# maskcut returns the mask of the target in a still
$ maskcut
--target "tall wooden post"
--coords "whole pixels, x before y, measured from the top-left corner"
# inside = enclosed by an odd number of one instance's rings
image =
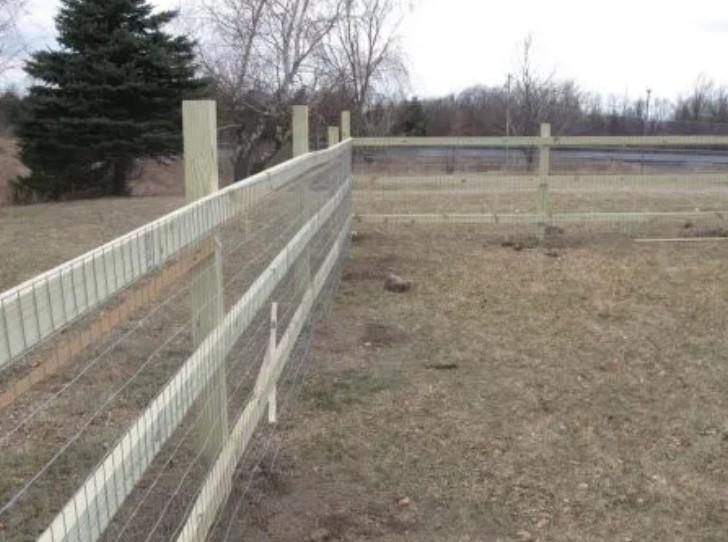
[[[539,184],[537,196],[537,206],[538,212],[541,218],[539,226],[539,236],[542,241],[545,239],[546,231],[551,219],[552,213],[552,209],[549,194],[549,177],[551,169],[551,148],[550,144],[551,132],[551,124],[545,123],[541,125],[541,137],[544,141],[540,144],[539,151]]]
[[[339,127],[335,126],[330,126],[332,127],[328,127],[328,147],[330,148],[340,143]]]
[[[192,202],[219,190],[216,104],[214,101],[186,101],[183,106],[185,174],[185,189],[187,201]],[[210,352],[206,369],[210,381],[198,400],[197,412],[198,424],[197,430],[200,448],[206,461],[213,463],[228,436],[227,396],[225,376],[225,360]],[[193,345],[198,346],[214,331],[223,319],[223,286],[220,243],[216,238],[217,250],[191,273],[190,300],[193,322]]]
[[[309,110],[307,105],[294,105],[292,115],[293,153],[294,157],[300,156],[309,152]],[[301,228],[309,220],[311,213],[311,195],[310,179],[298,180],[295,192],[297,200],[298,223]],[[302,253],[299,261],[296,265],[295,275],[298,287],[307,287],[311,275],[310,268],[310,247],[306,248]]]
[[[352,137],[351,130],[351,115],[350,111],[343,111],[341,114],[341,138],[343,142]]]
[[[308,106],[302,105],[295,105],[293,108],[293,124],[292,128],[293,138],[293,156],[296,157],[305,154],[309,152],[309,113]]]

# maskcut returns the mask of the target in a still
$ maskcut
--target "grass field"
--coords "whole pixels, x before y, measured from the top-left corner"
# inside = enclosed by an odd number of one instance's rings
[[[0,207],[0,252],[3,256],[3,262],[0,266],[0,291],[2,291],[117,237],[169,212],[184,204],[184,197],[156,197],[152,198],[134,198],[90,200],[29,206],[12,206]]]
[[[728,523],[728,368],[725,363],[728,285],[724,279],[728,243],[635,245],[629,238],[611,237],[552,242],[559,249],[514,250],[503,234],[490,234],[481,227],[368,227],[360,233],[332,312],[319,332],[313,367],[299,405],[284,422],[282,452],[277,466],[260,474],[241,521],[241,537],[246,540],[298,541],[303,540],[603,541],[725,540]],[[400,295],[384,292],[384,276],[391,270],[416,281],[413,292]]]

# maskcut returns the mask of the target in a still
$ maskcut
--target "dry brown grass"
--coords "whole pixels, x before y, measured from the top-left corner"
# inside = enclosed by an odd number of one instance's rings
[[[262,467],[241,511],[245,540],[300,541],[317,533],[331,540],[581,541],[586,540],[724,540],[728,518],[728,428],[726,308],[728,285],[724,279],[728,243],[673,245],[634,245],[628,237],[576,227],[550,232],[547,249],[537,247],[526,230],[473,227],[415,227],[401,226],[361,228],[333,312],[320,330],[314,366],[297,407],[286,411],[281,423],[282,453],[277,463]],[[131,199],[82,202],[0,210],[0,248],[7,257],[0,271],[0,290],[181,205],[180,198]],[[80,403],[97,394],[91,384],[123,379],[155,344],[163,322],[149,327],[149,335],[113,353],[106,366],[68,400]],[[129,396],[130,408],[93,436],[94,449],[115,438],[150,397]],[[150,373],[149,394],[184,360],[190,345],[174,344],[172,353]],[[384,292],[384,280],[389,270],[416,281],[413,292],[401,295]],[[698,225],[672,224],[673,230],[645,230],[656,235],[699,234]],[[40,421],[50,440],[61,438],[65,429],[50,417]],[[26,455],[6,456],[9,465],[31,472],[36,465]],[[68,465],[92,465],[97,458],[68,456]],[[69,477],[58,493],[69,492],[79,480]],[[189,313],[182,308],[159,316],[173,319]],[[240,496],[248,479],[241,475],[233,497]],[[40,459],[53,449],[38,449]]]
[[[455,175],[432,175],[420,177],[360,175],[356,179],[355,201],[358,212],[365,214],[476,213],[491,213],[504,214],[537,212],[538,182],[527,178],[490,176],[464,173]],[[728,211],[728,184],[718,179],[676,174],[668,177],[642,180],[638,177],[610,178],[589,177],[580,179],[551,177],[548,184],[549,197],[554,213],[618,212],[667,212]]]
[[[0,251],[4,261],[0,267],[0,292],[97,246],[165,214],[184,204],[184,199],[176,197],[161,198],[136,198],[91,200],[30,206],[11,206],[0,208]]]
[[[728,395],[725,266],[728,244],[635,245],[627,237],[580,237],[577,231],[563,233],[556,252],[539,248],[519,250],[501,245],[508,235],[479,227],[394,227],[361,229],[333,311],[320,332],[313,369],[294,417],[286,421],[283,437],[284,462],[273,474],[263,473],[246,509],[245,540],[300,541],[315,533],[331,540],[606,541],[725,540],[728,517]],[[414,292],[402,296],[385,292],[382,284],[388,269],[415,280]]]

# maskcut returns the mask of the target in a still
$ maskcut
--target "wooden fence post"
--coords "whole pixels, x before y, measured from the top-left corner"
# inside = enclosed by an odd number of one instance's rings
[[[294,158],[309,152],[309,110],[308,106],[302,105],[294,105],[292,117],[293,151]],[[295,193],[298,202],[297,206],[297,210],[299,217],[299,226],[303,226],[307,222],[310,217],[311,213],[310,205],[311,201],[310,179],[306,179],[297,181]],[[307,247],[300,257],[300,262],[296,267],[296,279],[298,284],[307,286],[311,276],[310,269],[310,247]]]
[[[328,147],[330,148],[340,143],[339,127],[335,126],[329,126],[328,129]]]
[[[308,106],[302,105],[293,105],[293,124],[292,128],[293,138],[293,156],[296,157],[305,154],[309,152],[309,113]]]
[[[219,187],[216,107],[215,101],[184,101],[183,108],[185,174],[185,189],[187,201],[192,202],[217,191]],[[193,322],[193,340],[195,347],[199,346],[210,333],[214,331],[223,319],[223,285],[220,241],[215,237],[216,250],[191,273],[190,300]],[[212,371],[209,383],[198,400],[197,407],[198,424],[197,431],[202,457],[210,463],[214,462],[228,435],[228,411],[225,372],[225,360],[212,356],[211,366],[205,370]]]
[[[343,111],[341,114],[341,138],[343,142],[352,137],[351,130],[351,115],[350,111]]]
[[[545,140],[540,144],[539,151],[539,184],[537,196],[537,211],[541,218],[541,222],[539,225],[539,238],[543,241],[546,235],[546,230],[550,222],[552,214],[552,208],[549,193],[549,177],[551,170],[551,148],[550,144],[551,132],[551,125],[544,122],[541,126],[541,137]]]

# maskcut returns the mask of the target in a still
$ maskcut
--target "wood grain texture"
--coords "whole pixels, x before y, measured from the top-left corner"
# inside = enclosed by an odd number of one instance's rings
[[[219,187],[216,102],[212,101],[184,101],[183,108],[185,167],[185,187],[187,202],[192,202],[215,193]],[[216,250],[194,270],[190,279],[190,300],[193,343],[197,347],[216,329],[222,320],[224,311],[223,304],[222,253],[219,242],[215,236]],[[225,362],[215,369],[209,385],[204,388],[197,402],[199,413],[196,431],[198,446],[205,461],[212,462],[221,448],[228,432],[227,401],[227,388],[225,374]]]

